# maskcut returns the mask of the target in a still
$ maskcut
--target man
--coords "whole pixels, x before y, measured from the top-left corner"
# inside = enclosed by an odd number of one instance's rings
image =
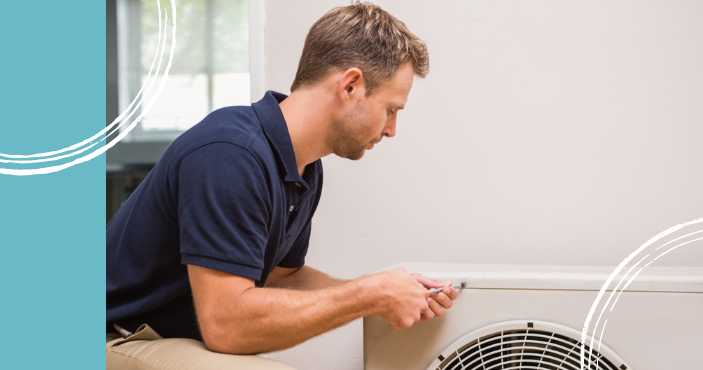
[[[148,366],[158,368],[204,364],[220,361],[230,365],[238,361],[258,361],[248,368],[278,368],[271,361],[256,357],[231,356],[263,353],[288,348],[363,316],[378,315],[391,326],[402,330],[420,321],[443,315],[457,293],[447,284],[398,269],[347,281],[334,279],[304,264],[311,230],[311,220],[320,199],[322,184],[321,157],[333,154],[356,161],[385,137],[394,137],[398,112],[406,103],[415,75],[426,77],[429,63],[426,45],[390,14],[371,4],[356,4],[332,10],[314,24],[308,34],[290,97],[272,91],[250,107],[231,107],[217,110],[173,142],[153,170],[113,218],[107,229],[107,290],[108,368]],[[429,297],[428,288],[444,287],[442,292]]]

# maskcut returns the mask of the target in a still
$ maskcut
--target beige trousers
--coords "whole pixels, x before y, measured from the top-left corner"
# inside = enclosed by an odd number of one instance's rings
[[[106,370],[196,370],[225,370],[296,370],[292,367],[283,363],[257,356],[243,356],[222,354],[209,351],[202,342],[190,339],[178,338],[164,339],[146,324],[140,327],[134,334],[126,338],[122,338],[119,334],[107,334],[106,343]]]

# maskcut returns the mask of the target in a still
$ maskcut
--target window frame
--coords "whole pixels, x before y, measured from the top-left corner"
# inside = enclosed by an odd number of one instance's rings
[[[116,24],[117,41],[109,51],[111,55],[117,55],[117,68],[107,68],[108,91],[117,92],[120,109],[128,105],[137,93],[141,84],[141,70],[128,70],[129,66],[140,65],[138,60],[129,60],[129,58],[139,58],[139,53],[123,52],[132,48],[139,48],[141,44],[134,42],[133,27],[131,32],[126,26],[121,26],[120,22],[128,19],[135,24],[140,24],[139,0],[108,0],[108,7],[113,7],[115,12],[107,12],[108,23]],[[166,148],[183,131],[175,130],[167,130],[155,132],[145,131],[138,124],[132,131],[139,131],[139,140],[134,140],[131,132],[106,153],[107,171],[122,171],[130,166],[139,165],[152,165],[156,163]],[[249,38],[249,55],[250,95],[252,102],[257,101],[264,93],[264,49],[265,5],[262,0],[248,0]],[[121,86],[128,86],[136,91],[118,88]],[[113,121],[108,117],[107,124]],[[107,104],[114,106],[114,101]],[[107,94],[114,98],[115,94]],[[115,64],[108,61],[108,65]]]

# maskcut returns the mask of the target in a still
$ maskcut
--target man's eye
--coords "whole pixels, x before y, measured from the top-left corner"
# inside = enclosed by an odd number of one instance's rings
[[[388,114],[391,115],[395,113],[395,108],[392,108],[388,110]]]

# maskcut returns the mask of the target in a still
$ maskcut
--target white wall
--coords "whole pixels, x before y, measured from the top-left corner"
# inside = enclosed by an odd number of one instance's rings
[[[397,137],[385,140],[359,162],[325,157],[325,191],[314,224],[308,264],[339,277],[354,278],[402,261],[520,264],[615,265],[651,237],[677,224],[703,216],[703,1],[411,1],[389,0],[376,3],[406,23],[410,30],[428,43],[432,68],[427,80],[417,80],[405,110],[400,112]],[[300,1],[266,0],[266,88],[288,93],[309,26],[327,11],[348,1]],[[361,325],[359,321],[290,350],[271,355],[303,369],[329,369],[360,370],[363,366]],[[694,247],[673,252],[660,265],[703,265],[703,250]]]

